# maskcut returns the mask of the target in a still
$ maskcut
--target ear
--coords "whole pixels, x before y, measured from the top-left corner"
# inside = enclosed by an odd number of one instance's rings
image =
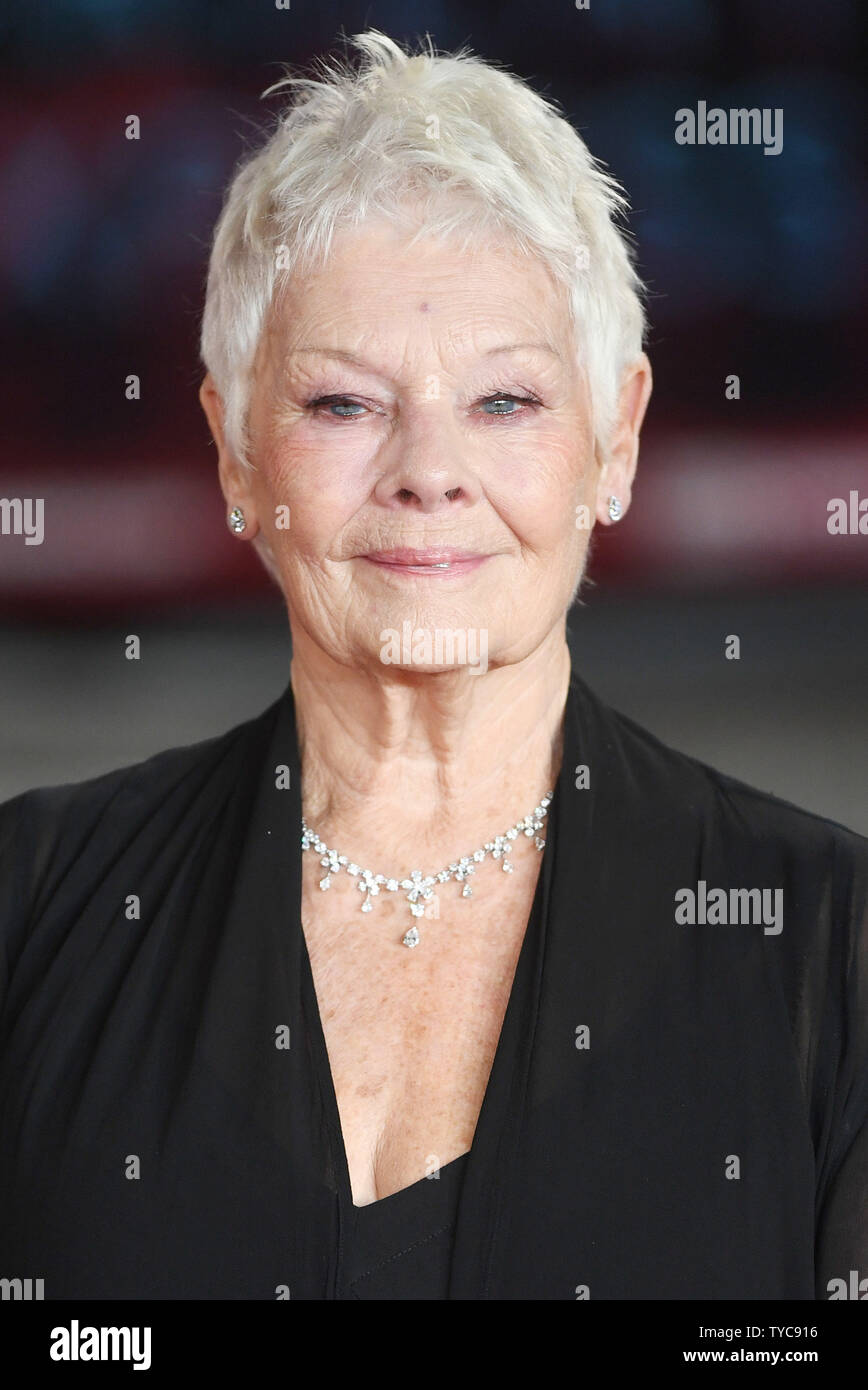
[[[596,503],[596,519],[604,525],[613,524],[608,512],[608,499],[613,496],[619,499],[624,516],[630,504],[632,487],[637,465],[640,433],[652,388],[652,376],[650,363],[646,354],[642,353],[626,367],[622,375],[615,420],[610,438],[608,455],[604,458],[598,481]]]
[[[259,523],[253,489],[253,472],[239,462],[227,443],[224,423],[225,413],[222,399],[209,371],[200,386],[199,397],[218,451],[218,476],[228,511],[237,506],[241,508],[248,525],[241,538],[246,540],[254,539],[259,529]]]

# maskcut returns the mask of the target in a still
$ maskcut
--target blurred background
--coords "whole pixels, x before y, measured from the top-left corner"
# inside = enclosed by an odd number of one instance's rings
[[[629,191],[640,272],[648,285],[655,386],[630,515],[596,542],[590,583],[569,622],[580,670],[601,695],[667,741],[747,781],[868,833],[868,535],[828,533],[829,499],[868,498],[864,372],[866,289],[861,273],[866,191],[857,145],[864,124],[857,5],[837,0],[614,0],[472,3],[269,0],[65,0],[65,5],[9,6],[0,20],[0,288],[6,347],[0,381],[3,428],[0,497],[45,499],[45,543],[0,533],[0,800],[31,786],[82,778],[220,732],[275,700],[288,680],[289,644],[282,602],[252,553],[228,535],[206,423],[198,405],[198,330],[211,232],[232,167],[274,117],[281,98],[259,99],[287,62],[302,66],[347,35],[374,26],[402,41],[428,31],[441,48],[465,45],[510,67],[554,99]],[[677,108],[707,106],[783,108],[783,153],[765,157],[761,146],[678,146],[673,138]],[[124,659],[125,634],[141,636],[142,660]],[[727,636],[741,637],[741,660],[724,659]],[[141,118],[141,139],[124,138],[129,114]],[[140,376],[141,399],[126,399],[127,375]],[[726,377],[739,377],[739,399],[727,399]]]

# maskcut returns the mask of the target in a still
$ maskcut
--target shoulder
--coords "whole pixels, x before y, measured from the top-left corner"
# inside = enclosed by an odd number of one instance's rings
[[[716,898],[714,918],[708,913],[708,930],[677,937],[685,951],[700,953],[710,947],[712,960],[765,977],[786,1010],[805,1090],[810,1097],[816,1143],[833,1097],[836,1116],[823,1143],[823,1172],[829,1172],[854,1125],[868,1124],[868,838],[839,822],[788,802],[675,749],[603,702],[577,680],[573,683],[578,735],[586,740],[582,759],[598,777],[594,798],[594,819],[602,861],[606,842],[616,847],[618,861],[629,866],[632,900],[651,903],[663,884],[668,901],[674,891]],[[720,924],[761,923],[763,932],[728,933]]]
[[[570,689],[587,742],[587,761],[599,761],[599,770],[613,797],[620,797],[636,819],[671,840],[675,834],[737,858],[790,870],[798,876],[800,870],[850,881],[854,892],[865,894],[868,880],[868,838],[834,819],[797,805],[735,777],[669,745],[634,720],[610,707],[575,676]]]
[[[198,805],[215,805],[238,784],[238,776],[268,737],[280,704],[278,700],[257,716],[213,737],[188,745],[166,749],[146,759],[78,782],[38,787],[18,794],[0,805],[0,921],[12,912],[17,917],[33,902],[38,886],[58,881],[84,855],[98,867],[145,828],[177,824],[186,811]]]

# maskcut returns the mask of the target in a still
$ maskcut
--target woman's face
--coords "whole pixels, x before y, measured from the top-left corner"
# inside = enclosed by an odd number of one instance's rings
[[[409,248],[406,236],[385,221],[338,233],[324,269],[289,285],[269,316],[256,360],[249,418],[252,472],[237,468],[221,451],[221,477],[228,504],[243,506],[251,535],[260,528],[285,595],[292,624],[341,664],[382,669],[384,663],[419,672],[472,665],[494,667],[522,660],[561,623],[581,574],[594,518],[602,518],[610,491],[628,501],[629,479],[616,484],[595,462],[589,396],[578,361],[564,293],[539,261],[522,258],[507,241],[463,253],[444,240],[426,239]],[[436,630],[459,637],[436,647]]]

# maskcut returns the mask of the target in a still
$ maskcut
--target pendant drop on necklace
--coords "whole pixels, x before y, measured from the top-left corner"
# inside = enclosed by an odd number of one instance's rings
[[[454,880],[462,884],[461,897],[472,898],[473,890],[469,880],[476,868],[489,855],[500,862],[503,872],[513,873],[513,866],[509,857],[513,843],[521,833],[533,839],[537,851],[543,851],[546,842],[538,832],[542,830],[553,795],[551,790],[530,813],[508,830],[468,856],[463,857],[435,874],[425,875],[414,869],[408,877],[401,879],[373,873],[326,846],[315,832],[310,829],[302,817],[302,851],[313,849],[320,857],[320,865],[326,871],[318,884],[322,891],[329,889],[332,877],[344,869],[349,876],[358,879],[357,887],[364,896],[361,905],[361,912],[370,913],[373,909],[373,900],[383,889],[390,893],[404,891],[412,918],[417,919],[424,915],[425,903],[433,899],[435,885]],[[402,944],[412,950],[421,942],[415,919],[402,938]]]

